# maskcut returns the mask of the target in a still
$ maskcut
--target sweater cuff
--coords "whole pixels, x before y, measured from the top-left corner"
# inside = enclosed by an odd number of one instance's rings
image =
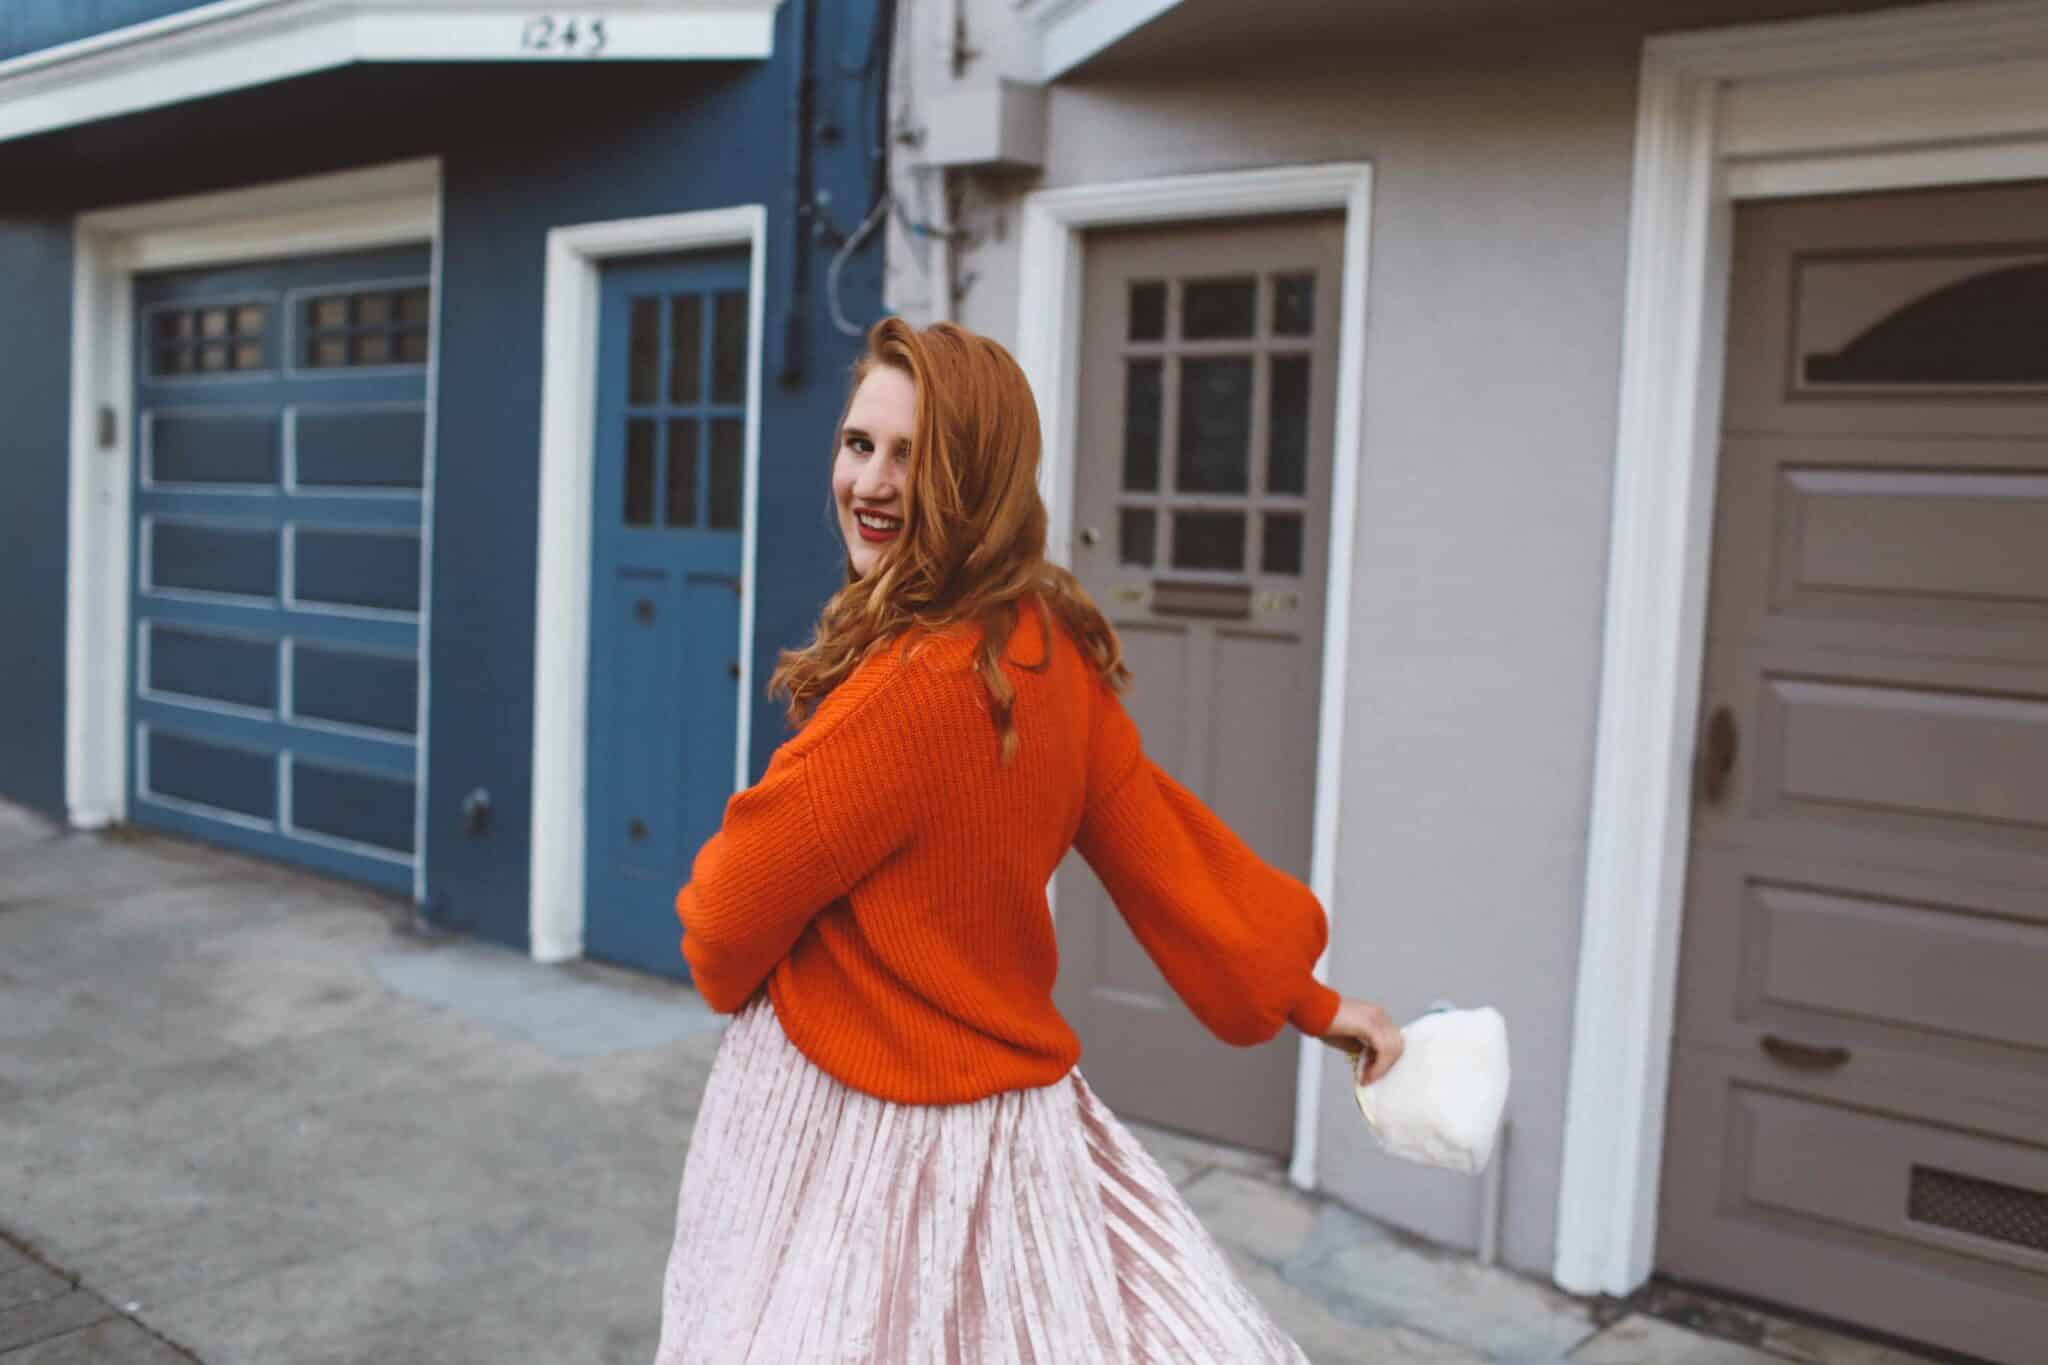
[[[1343,998],[1325,983],[1312,980],[1308,990],[1294,1008],[1289,1019],[1297,1029],[1309,1036],[1320,1038],[1328,1033]]]

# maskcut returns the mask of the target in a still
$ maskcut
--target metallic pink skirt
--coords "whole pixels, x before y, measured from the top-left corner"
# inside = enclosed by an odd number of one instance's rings
[[[940,1365],[1307,1365],[1306,1359],[1233,1274],[1223,1254],[1153,1159],[1074,1072],[1058,1084],[951,1106],[903,1106],[853,1091],[816,1067],[787,1040],[769,1003],[757,999],[736,1017],[725,1035],[700,1110],[681,1183],[675,1243],[666,1271],[659,1365],[808,1365],[812,1362]]]

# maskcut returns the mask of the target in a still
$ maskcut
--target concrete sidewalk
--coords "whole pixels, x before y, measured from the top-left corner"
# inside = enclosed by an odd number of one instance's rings
[[[652,1356],[676,1182],[722,1024],[687,989],[595,965],[541,968],[508,951],[411,933],[409,910],[363,892],[166,839],[68,834],[0,805],[0,1365],[340,1362],[645,1362]],[[1288,1186],[1271,1160],[1162,1133],[1143,1134],[1264,1300],[1320,1365],[1366,1362],[1902,1362],[1909,1356],[1722,1309],[1710,1337],[1621,1305],[1573,1300],[1537,1282],[1434,1251]]]

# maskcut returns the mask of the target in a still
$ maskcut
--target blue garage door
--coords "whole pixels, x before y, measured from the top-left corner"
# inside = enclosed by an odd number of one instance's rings
[[[143,277],[136,286],[131,815],[133,820],[398,891],[413,891],[418,850],[420,663],[428,369],[433,311],[425,246]]]
[[[748,255],[742,252],[616,264],[605,269],[600,303],[594,483],[585,952],[592,957],[672,976],[686,976],[673,900],[697,848],[715,831],[734,786],[749,340]]]

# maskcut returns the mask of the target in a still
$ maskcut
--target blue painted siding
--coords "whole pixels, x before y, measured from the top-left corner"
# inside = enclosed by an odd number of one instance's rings
[[[556,225],[754,203],[768,207],[755,678],[764,685],[781,647],[801,642],[839,574],[840,555],[824,511],[831,431],[858,343],[830,326],[822,281],[835,244],[806,238],[813,283],[795,328],[808,362],[799,384],[779,383],[793,251],[791,114],[799,0],[779,10],[776,56],[767,62],[533,68],[483,65],[348,68],[0,147],[0,169],[15,207],[0,207],[0,309],[8,363],[0,364],[0,446],[10,494],[0,509],[0,580],[28,590],[0,595],[11,667],[0,669],[0,794],[53,809],[61,805],[70,214],[115,202],[197,192],[420,155],[442,157],[444,185],[425,848],[428,913],[439,922],[515,946],[526,945],[541,324],[545,232]],[[812,177],[835,227],[851,231],[869,204],[872,91],[844,72],[868,53],[874,0],[815,0],[818,125]],[[881,233],[843,273],[842,307],[864,321],[880,312]],[[785,734],[779,709],[757,697],[752,722],[756,774]],[[465,833],[460,802],[476,786],[491,792],[494,816],[484,834]]]
[[[56,814],[63,810],[66,575],[67,538],[69,337],[72,246],[68,221],[56,215],[0,215],[0,411],[7,414],[0,431],[0,586],[0,740],[0,796]]]
[[[15,0],[0,11],[0,59],[9,58],[205,6],[215,0]]]
[[[823,520],[830,439],[857,344],[832,328],[820,288],[802,324],[811,360],[806,381],[793,388],[778,384],[780,324],[789,301],[787,112],[795,3],[781,10],[775,61],[706,81],[695,99],[668,107],[597,114],[529,141],[508,140],[448,159],[435,542],[436,566],[479,566],[459,575],[436,568],[432,630],[427,840],[430,913],[447,923],[508,944],[526,945],[535,546],[541,336],[539,328],[546,228],[556,225],[756,202],[769,206],[761,457],[760,560],[754,676],[765,685],[781,647],[802,642],[840,569],[840,553]],[[859,136],[846,136],[837,149],[821,148],[816,173],[841,225],[851,229],[867,202],[867,162]],[[864,41],[867,4],[821,5],[820,71]],[[859,268],[847,270],[846,309],[856,318],[873,318],[880,308],[879,253],[871,244]],[[495,802],[494,832],[483,840],[464,837],[455,812],[472,786],[488,787]],[[761,699],[753,717],[753,765],[757,775],[786,733],[778,709]],[[836,86],[825,92],[826,112],[842,130],[860,128],[858,91]],[[814,245],[819,280],[830,253]]]

